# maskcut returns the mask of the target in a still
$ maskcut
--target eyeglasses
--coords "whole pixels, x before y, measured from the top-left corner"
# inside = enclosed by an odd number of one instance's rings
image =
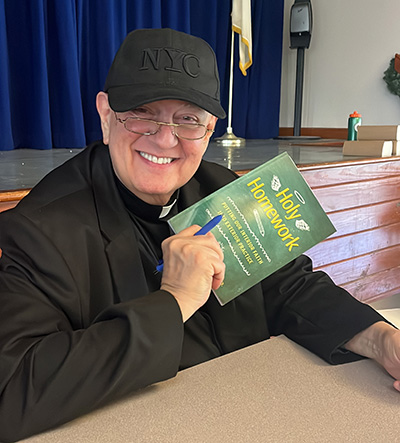
[[[124,119],[118,118],[116,113],[114,112],[117,121],[124,125],[125,129],[130,132],[142,135],[150,136],[155,134],[159,131],[161,126],[170,126],[174,135],[180,139],[189,140],[199,140],[205,137],[208,132],[214,133],[213,129],[208,129],[204,124],[180,124],[160,122],[152,120],[135,117],[128,117]]]

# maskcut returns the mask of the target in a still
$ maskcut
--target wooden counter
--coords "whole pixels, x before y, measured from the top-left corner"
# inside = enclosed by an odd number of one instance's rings
[[[400,293],[400,157],[392,157],[319,165],[303,166],[299,168],[338,231],[329,238],[306,252],[313,260],[316,269],[321,269],[328,273],[337,284],[344,287],[357,299],[368,302]]]
[[[244,148],[228,148],[212,143],[206,153],[205,158],[231,168],[242,174],[284,151],[290,154],[331,219],[337,230],[335,234],[309,251],[308,255],[312,257],[316,268],[326,271],[336,283],[344,287],[354,296],[362,301],[369,302],[400,293],[400,156],[381,158],[369,158],[343,157],[341,148],[332,143],[325,146],[301,146],[285,143],[257,140],[248,142]],[[30,189],[0,192],[0,211],[14,206]]]
[[[20,189],[22,190],[6,191],[0,191],[0,212],[13,208],[19,201],[29,193],[30,189]]]

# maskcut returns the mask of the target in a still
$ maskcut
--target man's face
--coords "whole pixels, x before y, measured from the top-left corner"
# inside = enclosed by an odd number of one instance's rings
[[[123,124],[117,121],[115,114],[108,105],[108,99],[106,93],[99,93],[97,100],[97,106],[101,118],[104,143],[109,145],[111,159],[116,175],[125,186],[138,197],[147,203],[159,205],[165,205],[176,190],[188,182],[197,169],[208,145],[211,134],[209,131],[202,140],[184,140],[179,138],[172,133],[171,127],[161,126],[157,133],[149,136],[132,133],[126,130]],[[186,102],[177,100],[162,100],[143,105],[139,108],[123,113],[117,113],[117,117],[122,120],[131,116],[143,118],[168,123],[202,123],[209,129],[213,129],[217,119],[204,110]]]

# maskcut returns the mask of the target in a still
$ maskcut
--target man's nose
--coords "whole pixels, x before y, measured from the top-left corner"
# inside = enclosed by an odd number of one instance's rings
[[[158,130],[156,134],[154,134],[155,139],[158,145],[163,148],[166,149],[173,147],[178,143],[178,138],[175,134],[175,132],[176,128],[174,126],[166,124],[160,124]]]

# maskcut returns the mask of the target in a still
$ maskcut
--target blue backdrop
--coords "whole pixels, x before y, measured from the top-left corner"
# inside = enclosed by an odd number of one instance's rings
[[[224,108],[228,111],[231,26],[231,0],[0,0],[0,150],[19,148],[49,149],[54,148],[80,148],[100,137],[100,127],[95,105],[95,96],[102,88],[113,56],[127,33],[134,29],[168,27],[202,37],[212,46],[217,55],[221,80],[221,95]],[[252,0],[253,62],[245,78],[238,67],[236,38],[232,124],[235,135],[247,138],[268,138],[278,136],[283,16],[283,0]],[[215,137],[226,132],[226,119],[218,122]]]

